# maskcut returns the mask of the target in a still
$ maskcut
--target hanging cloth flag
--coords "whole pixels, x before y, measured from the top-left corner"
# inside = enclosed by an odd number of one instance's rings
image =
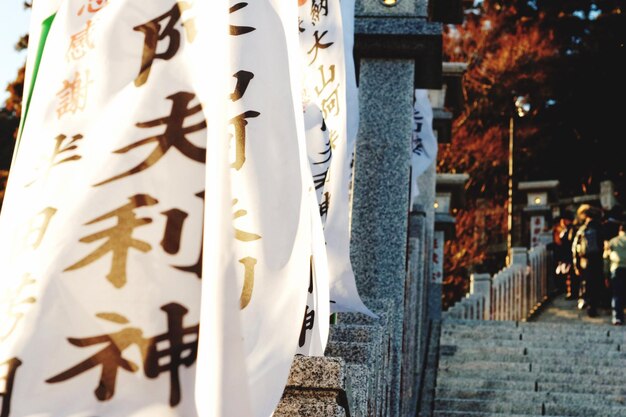
[[[184,52],[189,39],[181,33],[180,8],[172,1],[157,1],[132,9],[128,1],[94,3],[86,0],[62,1],[49,32],[7,194],[7,201],[1,217],[3,325],[0,359],[20,363],[12,372],[10,407],[14,415],[102,416],[195,415],[194,386],[198,334],[203,204],[205,198],[206,118],[190,82]]]
[[[292,361],[297,349],[304,349],[311,354],[328,329],[328,315],[307,303],[313,254],[315,266],[324,261],[312,251],[320,245],[313,240],[322,234],[316,232],[311,202],[315,200],[314,189],[307,161],[299,84],[301,80],[299,62],[294,58],[298,52],[297,3],[278,0],[266,0],[244,3],[233,0],[231,4],[231,52],[233,93],[229,107],[233,212],[235,219],[235,254],[244,277],[241,304],[245,352],[247,357],[252,406],[255,416],[269,416],[279,401],[285,386]],[[323,287],[315,297],[323,297]],[[325,272],[322,265],[316,273]]]
[[[153,1],[139,6],[129,1],[63,0],[51,26],[0,221],[1,308],[0,356],[2,415],[36,416],[44,414],[67,417],[91,415],[117,417],[196,416],[198,406],[215,417],[230,409],[240,415],[270,416],[279,400],[300,338],[311,264],[310,175],[299,127],[303,125],[293,100],[286,41],[279,8],[271,1],[230,4],[230,35],[208,40],[200,23],[209,24],[193,2]],[[229,69],[228,78],[202,84],[198,71],[197,42],[212,51],[212,43],[228,44],[230,39],[230,58],[218,54],[212,57]],[[202,328],[214,333],[213,345],[205,346],[203,363],[221,366],[214,377],[201,372],[196,379],[201,295],[215,317]],[[226,116],[231,137],[221,137],[211,119],[224,97],[207,87],[232,84]],[[215,158],[223,153],[219,140],[230,145],[229,173],[221,172]],[[209,385],[222,403],[212,405],[193,396]],[[203,264],[207,269],[210,284],[201,283]],[[232,391],[239,384],[241,397]],[[203,241],[208,254],[203,261]],[[241,401],[240,407],[224,403]],[[231,224],[227,232],[219,224]]]
[[[344,38],[344,46],[346,81],[346,99],[347,139],[347,149],[353,159],[359,123],[359,115],[358,92],[353,51],[354,43],[354,18],[355,0],[341,0],[341,9],[342,23]],[[347,169],[352,173],[351,167]]]
[[[230,185],[230,165],[228,159],[227,120],[223,98],[230,94],[230,86],[224,80],[230,79],[232,69],[227,65],[214,65],[215,62],[230,62],[230,54],[228,42],[229,19],[228,0],[214,0],[210,2],[198,1],[193,4],[196,33],[194,42],[188,44],[189,59],[191,63],[190,78],[197,91],[204,113],[212,116],[207,124],[207,138],[215,138],[206,159],[205,194],[213,197],[214,204],[204,204],[203,272],[198,353],[195,384],[195,396],[198,416],[207,417],[237,416],[251,417],[250,390],[242,336],[240,309],[240,298],[241,290],[236,280],[236,260],[234,256],[234,236],[232,222],[232,203]]]
[[[421,89],[415,89],[415,95],[413,125],[412,149],[411,162],[411,208],[415,199],[419,194],[419,189],[417,183],[417,178],[428,169],[428,168],[436,159],[438,149],[437,140],[433,130],[433,113],[427,90]]]
[[[299,26],[303,73],[302,95],[310,164],[318,199],[319,209],[324,227],[329,269],[331,310],[335,312],[350,311],[372,314],[362,302],[359,296],[350,260],[349,239],[349,185],[352,155],[355,134],[354,127],[355,119],[354,112],[349,118],[346,99],[347,87],[354,93],[356,83],[346,73],[346,57],[340,0],[299,0]],[[348,119],[351,123],[350,138],[348,134]]]

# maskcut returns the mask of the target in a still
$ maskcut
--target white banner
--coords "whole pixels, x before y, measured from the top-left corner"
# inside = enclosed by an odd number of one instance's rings
[[[415,89],[415,96],[413,126],[412,153],[411,186],[411,208],[413,205],[414,199],[419,195],[419,191],[417,183],[417,179],[436,159],[438,148],[437,140],[433,130],[433,113],[427,90]]]
[[[254,270],[254,285],[249,274],[243,283],[242,316],[251,390],[253,410],[256,416],[266,416],[276,405],[284,388],[293,356],[304,338],[313,337],[311,324],[317,321],[328,326],[328,317],[313,317],[304,324],[302,319],[307,313],[307,297],[310,281],[312,246],[312,213],[311,200],[315,198],[313,185],[307,164],[300,94],[294,88],[300,80],[300,68],[297,59],[297,3],[275,0],[245,3],[231,1],[231,43],[234,90],[229,108],[231,124],[231,163],[236,239],[236,257],[248,274]]]
[[[543,243],[541,236],[546,230],[545,217],[540,215],[541,216],[532,216],[530,222],[530,244],[531,248],[539,245]]]
[[[202,288],[200,328],[195,391],[198,415],[205,417],[238,416],[247,417],[252,416],[247,369],[243,344],[240,311],[240,289],[235,279],[228,279],[236,276],[236,262],[233,249],[232,204],[230,189],[230,165],[228,159],[228,141],[217,138],[227,139],[227,111],[221,99],[231,93],[229,84],[223,81],[230,79],[232,69],[227,65],[216,66],[213,62],[230,62],[229,33],[229,9],[227,0],[216,0],[209,2],[194,2],[196,25],[199,29],[194,42],[189,45],[190,58],[193,63],[190,73],[205,113],[212,115],[211,123],[207,124],[207,138],[215,138],[206,159],[206,194],[216,196],[214,205],[205,204],[204,227],[204,238],[203,275],[208,278],[203,280]]]
[[[300,0],[299,27],[303,64],[303,106],[307,131],[307,144],[314,183],[317,191],[320,214],[324,225],[324,235],[326,239],[330,280],[330,292],[331,308],[333,312],[354,311],[372,315],[359,298],[350,260],[349,241],[349,189],[352,155],[358,122],[358,110],[354,104],[356,89],[352,57],[346,65],[347,54],[344,48],[344,37],[342,17],[342,6],[339,0]],[[346,94],[350,94],[350,112],[347,106]],[[351,72],[349,76],[345,75],[347,70]]]
[[[127,1],[67,0],[62,2],[50,31],[19,152],[12,172],[0,222],[1,307],[0,372],[2,407],[15,416],[118,417],[196,416],[195,394],[210,388],[209,399],[197,398],[204,415],[270,416],[279,400],[302,333],[309,285],[315,231],[311,209],[313,187],[306,161],[299,95],[291,92],[300,79],[288,53],[297,54],[297,8],[276,1],[211,3],[230,7],[229,34],[203,30],[203,25],[221,23],[207,18],[213,6],[167,0],[140,3]],[[196,375],[201,292],[203,306],[202,363],[214,367]],[[230,44],[230,55],[216,52],[220,45]],[[219,134],[223,122],[227,122],[230,139]],[[203,81],[201,68],[216,78],[211,82]],[[230,69],[220,75],[206,64]],[[229,106],[224,107],[224,88],[229,90]],[[228,166],[218,157],[225,154],[229,145]]]

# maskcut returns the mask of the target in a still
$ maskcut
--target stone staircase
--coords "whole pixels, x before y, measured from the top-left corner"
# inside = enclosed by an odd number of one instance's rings
[[[422,397],[421,417],[520,417],[543,416],[626,417],[626,331],[622,328],[604,325],[464,320],[447,319],[441,325],[440,343],[430,354],[437,360],[435,381]]]

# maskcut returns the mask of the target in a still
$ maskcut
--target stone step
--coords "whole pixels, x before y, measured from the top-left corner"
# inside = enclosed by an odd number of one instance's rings
[[[435,402],[435,411],[444,411],[472,412],[495,413],[504,413],[508,415],[522,414],[539,415],[583,417],[626,417],[626,407],[611,406],[601,405],[603,406],[588,405],[581,403],[576,403],[567,405],[553,402],[541,402],[537,403],[531,402],[512,401],[506,402],[495,402],[475,400],[455,399],[437,399]]]
[[[435,403],[435,411],[479,412],[492,413],[521,414],[542,415],[542,403],[502,402],[495,402],[476,400],[460,399],[436,398]]]
[[[528,344],[522,341],[516,342],[512,341],[505,346],[495,346],[490,343],[470,342],[462,341],[458,343],[451,341],[442,340],[441,347],[441,352],[445,355],[450,355],[456,352],[489,352],[505,354],[514,354],[521,352],[528,355],[533,354],[549,356],[563,356],[572,355],[575,357],[601,357],[609,354],[626,358],[626,352],[622,350],[622,345],[599,345],[595,346],[591,345],[585,348],[579,347],[560,348],[556,346],[539,346],[532,344]]]
[[[464,388],[437,388],[436,393],[436,398],[441,399],[461,399],[476,400],[494,402],[514,402],[541,403],[548,402],[560,404],[565,404],[582,403],[586,405],[601,406],[609,405],[612,406],[626,406],[626,397],[619,395],[611,395],[591,393],[573,393],[551,392],[535,392],[511,390],[512,391],[473,389],[473,387],[468,387]]]
[[[626,385],[622,383],[613,386],[609,385],[593,384],[589,384],[584,380],[577,383],[561,383],[541,382],[537,382],[538,390],[541,392],[559,392],[582,393],[593,393],[620,396],[626,396]]]
[[[520,372],[516,371],[510,372],[511,371],[488,369],[477,369],[473,370],[453,368],[449,369],[445,368],[439,368],[437,385],[444,379],[451,378],[486,379],[496,381],[536,381],[539,383],[575,383],[582,378],[584,384],[592,384],[604,386],[608,386],[621,387],[626,386],[626,375],[618,376],[590,375],[573,375],[570,373],[541,373],[524,371]]]
[[[445,339],[452,338],[458,340],[475,340],[479,341],[504,340],[526,340],[535,342],[558,343],[563,345],[570,344],[574,345],[579,344],[590,344],[613,343],[622,344],[626,343],[626,334],[610,332],[592,333],[568,333],[520,332],[507,332],[497,331],[497,328],[483,331],[472,331],[468,332],[462,331],[443,331],[441,336]]]
[[[542,392],[571,393],[584,393],[614,395],[626,395],[626,386],[622,383],[617,383],[614,385],[602,385],[594,382],[590,383],[586,379],[577,383],[572,381],[572,376],[567,374],[567,382],[547,382],[536,380],[500,380],[488,378],[472,378],[443,376],[438,379],[437,384],[437,388],[457,389],[470,387],[474,389],[501,391],[519,391]]]
[[[589,358],[553,357],[530,356],[518,355],[490,354],[481,352],[477,353],[466,352],[468,353],[461,353],[451,356],[442,356],[439,361],[443,364],[463,363],[476,362],[483,362],[487,361],[491,362],[508,363],[522,363],[538,365],[567,366],[577,365],[577,366],[600,367],[618,367],[624,369],[626,366],[626,361],[622,359],[612,359],[610,355],[605,358]]]
[[[503,329],[497,328],[456,329],[447,328],[442,329],[442,335],[447,337],[470,338],[478,339],[484,335],[490,335],[490,340],[509,339],[550,340],[558,341],[561,340],[574,341],[590,339],[600,341],[608,339],[609,340],[623,341],[625,337],[624,333],[613,329],[597,331],[563,331],[559,332],[548,330],[548,329],[541,331],[518,329]]]
[[[512,322],[489,321],[483,321],[472,325],[450,323],[444,322],[442,331],[447,332],[452,331],[462,333],[481,333],[496,332],[505,334],[507,333],[540,334],[561,335],[559,334],[582,335],[596,335],[600,336],[613,334],[618,335],[623,335],[626,331],[625,329],[607,325],[589,325],[585,324],[581,325],[566,325],[559,323],[519,323],[517,326],[513,325],[503,325],[500,323],[510,323]]]
[[[580,330],[562,329],[524,328],[506,328],[485,326],[478,328],[458,328],[444,327],[442,330],[442,335],[446,336],[450,335],[469,338],[475,337],[478,338],[486,336],[497,338],[522,337],[531,337],[553,339],[557,338],[576,339],[594,339],[601,340],[607,338],[612,338],[616,340],[624,341],[626,337],[626,332],[620,329],[613,327],[606,329],[598,328]]]
[[[440,360],[445,363],[460,362],[486,361],[497,362],[514,362],[543,364],[564,365],[577,365],[607,367],[617,367],[626,368],[626,358],[619,352],[609,352],[603,355],[584,357],[566,354],[562,356],[550,355],[543,355],[531,352],[524,354],[524,352],[513,352],[509,354],[500,352],[496,353],[486,351],[474,350],[465,350],[451,354],[447,352],[440,355]]]
[[[512,362],[503,362],[477,361],[460,363],[452,362],[445,362],[445,357],[441,357],[439,364],[439,371],[455,370],[460,372],[467,371],[500,371],[522,373],[531,373],[532,368],[530,363]]]
[[[338,403],[336,399],[331,396],[325,396],[320,393],[316,396],[304,394],[297,392],[286,391],[273,415],[275,417],[347,417],[346,409]]]
[[[540,349],[580,350],[613,350],[618,351],[626,347],[625,343],[619,343],[613,340],[608,339],[603,342],[575,341],[576,342],[557,340],[533,339],[534,340],[524,339],[473,339],[450,336],[441,337],[441,346],[448,346],[494,348],[503,347],[532,347]]]
[[[459,328],[472,329],[485,327],[492,328],[498,328],[502,330],[518,328],[524,331],[528,329],[551,332],[555,330],[586,331],[609,331],[626,332],[626,329],[617,329],[613,326],[609,325],[597,324],[590,325],[586,323],[549,323],[543,322],[539,323],[535,322],[499,321],[493,320],[487,321],[477,320],[447,319],[443,321],[443,329],[448,328]]]
[[[597,375],[611,377],[623,377],[625,373],[623,369],[612,367],[599,366],[544,364],[517,362],[499,362],[483,360],[479,361],[463,362],[445,361],[445,357],[440,358],[440,370],[446,370],[453,369],[460,370],[486,370],[516,372],[525,373],[525,372],[538,374],[547,373],[567,373],[575,375]]]
[[[514,414],[504,413],[506,414],[498,413],[470,412],[466,411],[457,412],[455,411],[435,411],[434,414],[426,416],[419,416],[422,417],[542,417],[541,414],[528,415],[530,414]],[[565,415],[561,417],[566,417]]]
[[[574,417],[626,417],[626,407],[594,406],[589,406],[585,404],[576,404],[566,405],[550,403],[545,403],[544,405],[545,415],[550,416],[562,416],[562,415]]]
[[[436,384],[437,388],[464,388],[471,387],[477,389],[502,390],[536,391],[537,383],[535,380],[496,380],[492,379],[475,377],[471,378],[467,378],[462,376],[456,377],[445,376],[439,375]]]

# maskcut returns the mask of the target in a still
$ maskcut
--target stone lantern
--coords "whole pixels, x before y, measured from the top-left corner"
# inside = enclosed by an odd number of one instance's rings
[[[553,209],[559,205],[558,192],[559,180],[546,180],[544,181],[538,181],[520,182],[517,190],[526,192],[527,202],[523,210],[524,237],[523,241],[527,242],[529,247],[533,247],[542,244],[548,245],[553,242],[553,236],[551,231],[553,218]]]

